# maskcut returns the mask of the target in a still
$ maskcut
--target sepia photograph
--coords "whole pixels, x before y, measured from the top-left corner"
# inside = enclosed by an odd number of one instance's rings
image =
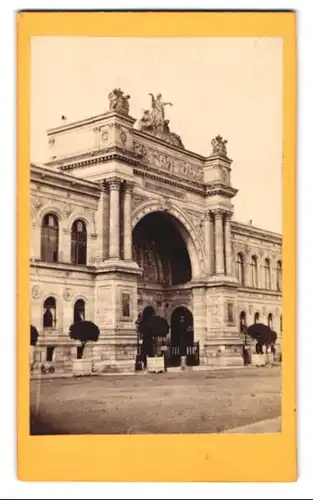
[[[283,331],[282,292],[283,56],[283,37],[195,38],[32,36],[30,48],[30,310],[30,435],[147,434],[265,434],[281,432],[281,378]]]

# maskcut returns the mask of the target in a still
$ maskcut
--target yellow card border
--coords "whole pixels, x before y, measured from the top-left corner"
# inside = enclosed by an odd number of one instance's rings
[[[28,481],[196,481],[245,481],[272,481],[276,482],[295,481],[297,476],[296,452],[295,345],[295,308],[296,286],[295,271],[296,227],[295,223],[296,153],[296,15],[292,12],[182,12],[26,12],[17,14],[18,131],[17,154],[18,163],[17,178],[17,243],[18,247],[17,268],[17,369],[17,401],[18,479]],[[30,221],[30,41],[31,36],[94,36],[141,37],[284,37],[283,174],[283,332],[282,399],[282,433],[275,435],[217,435],[87,436],[29,436],[29,333],[30,315],[29,276]]]

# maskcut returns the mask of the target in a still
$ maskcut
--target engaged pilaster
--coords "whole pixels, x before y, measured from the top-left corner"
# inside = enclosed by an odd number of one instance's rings
[[[231,221],[232,213],[230,212],[226,212],[225,215],[225,242],[226,270],[225,274],[230,275],[234,274],[233,273],[232,255],[231,240]]]
[[[131,220],[132,206],[132,196],[133,184],[130,182],[126,182],[124,186],[124,193],[123,216],[123,227],[124,237],[123,242],[124,260],[132,260],[132,224]]]
[[[107,180],[109,186],[110,194],[110,213],[109,236],[109,258],[118,259],[120,258],[120,219],[119,215],[120,203],[120,189],[121,181],[118,177],[114,177]]]
[[[223,223],[224,211],[220,210],[214,211],[215,219],[215,261],[216,265],[215,274],[221,275],[225,273],[224,266],[224,234]]]
[[[215,251],[214,244],[214,214],[210,211],[206,213],[205,212],[204,221],[205,247],[206,263],[206,270],[209,275],[214,274],[214,255]]]

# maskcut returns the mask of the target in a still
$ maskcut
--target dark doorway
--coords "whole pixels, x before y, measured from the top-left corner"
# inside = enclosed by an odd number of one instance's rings
[[[182,343],[186,345],[192,345],[194,341],[193,316],[191,312],[185,307],[177,307],[173,312],[171,318],[171,343],[174,345],[181,345]]]
[[[170,366],[179,366],[181,357],[186,355],[186,363],[190,366],[194,366],[199,364],[199,343],[194,343],[194,337],[193,314],[185,307],[178,307],[173,312],[171,318],[171,338],[169,362]]]
[[[152,338],[148,335],[148,331],[143,335],[142,339],[141,358],[144,363],[145,368],[147,365],[147,361],[146,357],[149,356],[153,356],[153,343]],[[143,311],[142,316],[142,320],[143,322],[147,322],[152,317],[156,315],[154,308],[151,306],[147,306]]]

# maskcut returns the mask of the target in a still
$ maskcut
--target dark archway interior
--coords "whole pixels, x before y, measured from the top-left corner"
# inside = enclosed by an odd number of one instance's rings
[[[184,241],[179,231],[170,216],[161,212],[155,212],[144,217],[133,230],[133,258],[143,270],[142,281],[163,284],[167,286],[183,284],[191,280],[192,275],[190,258]]]
[[[191,312],[185,307],[177,307],[173,312],[171,318],[171,341],[173,345],[178,345],[182,344],[189,345],[193,345],[194,339],[193,316]]]

